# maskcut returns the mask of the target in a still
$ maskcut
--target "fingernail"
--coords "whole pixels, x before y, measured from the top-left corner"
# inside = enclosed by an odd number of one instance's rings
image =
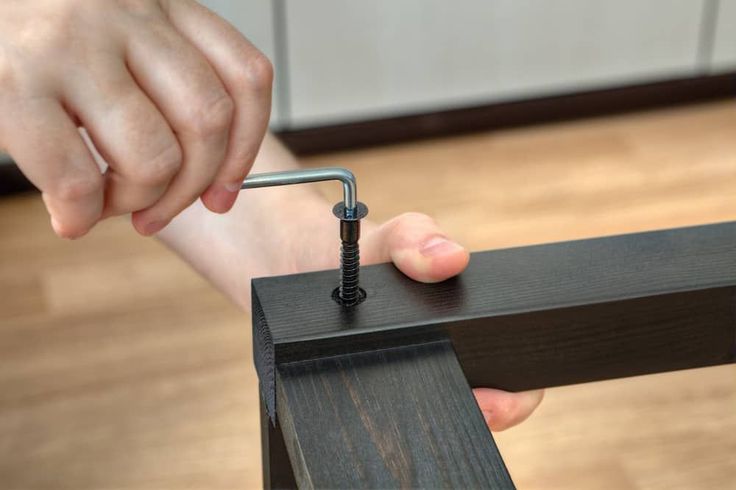
[[[143,226],[143,231],[145,235],[152,235],[158,232],[165,227],[168,223],[163,220],[158,221],[154,221]]]
[[[432,257],[445,255],[459,251],[464,249],[461,245],[446,238],[439,236],[435,236],[425,243],[421,250],[421,254],[428,257]]]
[[[217,211],[225,211],[230,209],[237,197],[240,186],[240,184],[213,184],[208,193],[207,199],[210,205]]]

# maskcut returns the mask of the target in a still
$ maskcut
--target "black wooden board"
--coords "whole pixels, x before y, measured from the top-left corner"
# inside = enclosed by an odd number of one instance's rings
[[[279,415],[278,422],[281,426],[298,488],[483,488],[506,489],[515,488],[448,341],[438,342],[283,364],[277,370]]]
[[[333,302],[331,294],[338,281],[336,270],[253,280],[255,360],[269,414],[275,415],[275,364],[420,342],[448,334],[470,385],[496,387],[513,391],[733,362],[736,350],[736,223],[720,224],[474,253],[468,268],[461,276],[435,285],[413,282],[388,264],[365,267],[361,270],[361,284],[368,294],[365,302],[348,310]]]
[[[285,445],[284,438],[280,425],[272,423],[266,411],[265,405],[261,402],[260,424],[261,422],[261,446],[262,468],[263,486],[264,490],[280,490],[293,489],[297,488],[297,484],[293,472],[288,453]]]

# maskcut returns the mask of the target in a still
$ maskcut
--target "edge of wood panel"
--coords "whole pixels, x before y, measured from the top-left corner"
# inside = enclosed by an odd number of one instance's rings
[[[413,282],[389,264],[366,266],[360,273],[369,299],[354,308],[343,308],[331,298],[337,276],[334,270],[257,279],[252,282],[254,321],[254,359],[271,417],[277,412],[275,365],[425,342],[449,334],[466,375],[472,384],[514,391],[716,365],[735,362],[736,350],[736,222],[723,223],[473,253],[469,267],[457,277],[440,283],[428,284]]]

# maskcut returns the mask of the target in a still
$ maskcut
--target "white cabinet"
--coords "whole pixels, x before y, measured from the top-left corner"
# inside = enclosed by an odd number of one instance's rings
[[[299,127],[467,105],[668,78],[694,74],[703,0],[618,0],[557,0],[549,3],[536,0],[308,0],[285,0],[291,127]]]
[[[736,67],[736,0],[720,0],[717,20],[713,53],[713,69],[717,72],[733,71]]]
[[[262,52],[273,62],[275,58],[275,39],[272,0],[249,0],[245,2],[234,0],[201,0],[201,3],[217,13],[231,23],[242,33]],[[277,97],[273,97],[272,125],[279,125],[279,111]],[[277,72],[275,84],[279,84],[279,77]]]

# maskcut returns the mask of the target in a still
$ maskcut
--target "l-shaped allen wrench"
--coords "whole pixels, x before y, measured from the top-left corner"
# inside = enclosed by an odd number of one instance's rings
[[[340,237],[341,241],[340,262],[340,280],[338,288],[334,291],[333,296],[337,302],[344,306],[349,307],[355,306],[365,298],[365,293],[359,286],[360,253],[359,252],[360,222],[368,213],[368,207],[357,200],[357,186],[356,179],[353,173],[346,169],[337,167],[309,169],[256,174],[248,176],[241,185],[241,189],[248,189],[336,180],[342,182],[344,198],[342,202],[336,204],[333,208],[333,213],[340,221]]]

